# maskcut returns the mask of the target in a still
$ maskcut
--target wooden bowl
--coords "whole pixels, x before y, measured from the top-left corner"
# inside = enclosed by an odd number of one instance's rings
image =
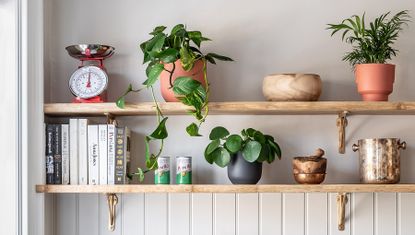
[[[263,81],[263,94],[268,101],[317,101],[321,94],[322,86],[322,82],[319,75],[315,74],[295,74],[277,74],[266,76]]]
[[[294,174],[294,178],[297,183],[302,184],[319,184],[323,182],[325,178],[326,173],[309,173],[311,174],[304,173],[300,173],[298,174]]]

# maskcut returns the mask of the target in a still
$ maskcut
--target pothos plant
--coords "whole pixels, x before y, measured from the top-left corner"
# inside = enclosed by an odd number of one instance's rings
[[[396,14],[389,19],[390,12],[381,15],[367,25],[365,22],[365,13],[360,17],[356,15],[343,20],[340,24],[329,24],[327,29],[332,31],[331,36],[332,36],[338,32],[342,32],[342,40],[352,45],[354,49],[343,57],[343,61],[348,61],[353,67],[357,64],[370,63],[379,63],[383,64],[397,54],[397,50],[392,46],[397,39],[404,25],[406,25],[409,20],[410,16],[407,9]]]
[[[226,167],[234,156],[239,152],[241,152],[244,159],[249,162],[265,162],[272,163],[275,159],[276,155],[280,160],[281,156],[281,149],[272,136],[266,135],[259,131],[252,128],[245,129],[241,131],[241,135],[235,134],[230,135],[229,131],[225,127],[218,126],[211,130],[209,137],[211,141],[206,148],[204,154],[206,161],[211,164],[215,163],[221,167]]]
[[[168,132],[166,126],[167,118],[162,112],[154,93],[154,86],[162,72],[166,71],[170,74],[169,79],[170,87],[180,102],[190,107],[188,113],[196,118],[196,122],[193,122],[185,128],[187,132],[190,136],[200,136],[199,131],[201,124],[205,121],[209,111],[208,107],[209,97],[209,86],[206,63],[216,64],[216,60],[227,61],[232,61],[231,58],[214,53],[203,54],[200,49],[202,42],[211,40],[203,36],[200,31],[188,31],[183,24],[178,24],[172,28],[170,33],[165,32],[166,26],[158,26],[149,34],[153,37],[139,45],[144,55],[143,64],[147,64],[146,72],[147,78],[142,84],[142,88],[136,89],[130,84],[124,94],[118,99],[116,103],[119,108],[125,108],[125,96],[132,92],[139,92],[145,88],[150,90],[152,99],[156,108],[157,122],[157,127],[151,134],[145,137],[145,148],[146,170],[139,168],[136,173],[130,174],[139,176],[141,182],[144,178],[144,173],[158,168],[157,159],[161,154],[163,149],[164,141],[168,136]],[[203,61],[203,75],[206,86],[191,77],[178,77],[173,82],[173,75],[175,71],[175,62],[179,60],[184,70],[189,71],[193,68],[198,61]],[[152,153],[150,149],[150,142],[156,140],[160,141],[160,148],[156,153]],[[166,64],[173,64],[172,69],[166,69]]]

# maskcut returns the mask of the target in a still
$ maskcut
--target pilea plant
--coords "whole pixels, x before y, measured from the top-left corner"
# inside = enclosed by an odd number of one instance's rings
[[[271,163],[275,160],[275,156],[281,159],[281,150],[279,146],[275,141],[273,137],[269,135],[265,135],[261,132],[252,128],[245,129],[241,131],[241,135],[234,134],[230,135],[229,131],[225,127],[218,126],[211,130],[209,137],[211,141],[206,148],[204,153],[206,161],[211,164],[215,163],[221,167],[225,167],[230,163],[231,159],[236,153],[241,152],[244,159],[249,162],[265,162]]]
[[[164,141],[168,136],[168,132],[166,126],[167,118],[162,112],[155,96],[153,87],[162,72],[166,71],[170,74],[169,79],[170,86],[178,100],[189,107],[188,113],[196,118],[197,122],[193,122],[185,129],[190,136],[200,136],[199,131],[201,124],[205,121],[209,111],[208,107],[209,97],[209,84],[207,76],[206,63],[216,64],[216,60],[227,61],[232,61],[231,58],[214,53],[203,54],[200,49],[202,42],[211,40],[203,36],[200,31],[188,31],[183,24],[178,24],[172,28],[170,34],[165,32],[166,26],[158,26],[149,34],[153,37],[139,45],[144,55],[143,64],[147,64],[146,72],[147,78],[143,83],[144,87],[136,89],[130,84],[124,94],[118,99],[116,103],[119,108],[125,108],[125,96],[132,92],[139,92],[145,88],[149,89],[155,106],[158,124],[155,130],[149,135],[145,137],[145,148],[146,170],[139,169],[130,176],[137,175],[142,182],[145,172],[157,169],[157,159],[161,154],[163,149]],[[181,65],[185,71],[190,71],[198,61],[203,61],[203,77],[205,86],[200,82],[190,77],[179,77],[173,80],[173,75],[176,68],[175,62],[179,59]],[[150,142],[156,140],[160,140],[160,149],[155,153],[151,153],[150,148]],[[167,69],[167,64],[172,64],[172,69]]]
[[[390,12],[381,15],[372,22],[369,23],[369,28],[365,23],[365,14],[361,17],[355,15],[350,18],[345,19],[339,24],[329,24],[327,29],[332,31],[331,36],[332,36],[338,32],[342,32],[342,40],[352,45],[354,49],[343,57],[343,61],[348,61],[353,67],[357,64],[372,63],[376,63],[383,64],[393,56],[396,56],[397,50],[392,46],[397,39],[402,28],[408,22],[410,17],[408,11],[404,10],[389,18]]]

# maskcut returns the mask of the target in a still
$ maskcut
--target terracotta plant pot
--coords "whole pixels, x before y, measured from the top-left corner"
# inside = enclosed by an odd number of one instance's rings
[[[269,75],[264,78],[263,83],[263,94],[268,101],[316,101],[319,99],[322,89],[322,82],[319,75],[315,74],[300,74],[295,73],[291,74],[279,74]]]
[[[388,96],[392,93],[393,89],[393,85],[395,77],[395,65],[391,64],[359,64],[355,66],[355,74],[358,91],[361,94],[363,101],[388,101]]]
[[[182,66],[180,60],[175,61],[175,69],[172,78],[172,84],[176,78],[186,76],[191,77],[196,80],[200,82],[205,86],[203,71],[203,61],[201,60],[197,61],[194,66],[190,71],[185,71]],[[166,102],[177,102],[178,100],[175,96],[170,84],[169,77],[170,79],[170,73],[166,71],[163,71],[160,76],[160,84],[161,92],[162,96]],[[170,72],[173,68],[173,63],[169,64],[165,64],[165,69],[169,70]]]

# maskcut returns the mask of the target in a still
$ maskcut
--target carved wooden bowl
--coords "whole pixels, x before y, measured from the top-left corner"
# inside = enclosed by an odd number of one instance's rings
[[[268,101],[317,101],[321,95],[322,87],[322,82],[319,75],[315,74],[295,74],[277,74],[266,76],[263,81],[263,94]]]

